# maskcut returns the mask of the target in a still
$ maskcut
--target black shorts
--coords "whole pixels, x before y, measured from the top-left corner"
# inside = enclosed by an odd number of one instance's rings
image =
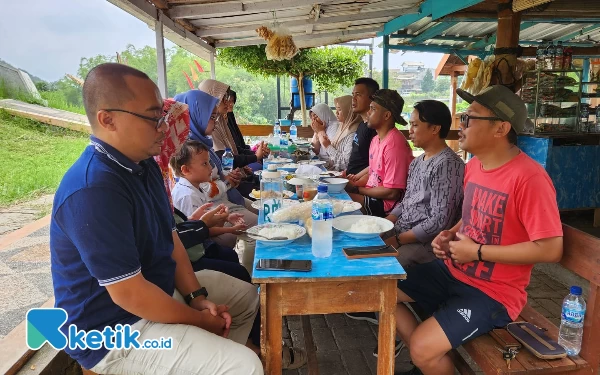
[[[407,275],[406,280],[398,280],[398,288],[411,298],[429,314],[437,320],[450,342],[453,349],[470,340],[487,333],[493,329],[503,327],[512,321],[503,305],[476,288],[463,283],[452,276],[447,267],[440,259],[428,263],[416,265],[406,270]]]
[[[384,200],[380,199],[369,197],[365,195],[364,198],[363,206],[366,214],[370,216],[375,216],[385,218],[387,215],[384,208]]]

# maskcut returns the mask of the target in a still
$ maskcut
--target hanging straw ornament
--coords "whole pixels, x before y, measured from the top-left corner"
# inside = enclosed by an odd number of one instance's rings
[[[268,60],[276,60],[274,61],[288,60],[294,57],[299,51],[292,38],[290,31],[282,26],[281,26],[275,19],[270,28],[266,26],[262,26],[256,29],[259,36],[267,41],[267,45],[265,49],[266,55]]]

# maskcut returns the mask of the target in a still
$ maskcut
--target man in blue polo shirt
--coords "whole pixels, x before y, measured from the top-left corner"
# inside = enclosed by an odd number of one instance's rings
[[[262,366],[256,354],[242,344],[246,343],[258,306],[257,289],[250,284],[214,271],[201,271],[195,274],[184,248],[175,231],[175,225],[159,168],[152,157],[159,154],[166,129],[159,90],[144,73],[121,64],[102,64],[91,70],[83,86],[84,105],[92,130],[91,143],[65,175],[55,195],[50,232],[51,263],[56,305],[68,312],[68,320],[61,328],[67,337],[68,327],[73,324],[81,331],[117,329],[126,324],[140,332],[139,343],[151,339],[172,338],[172,350],[145,350],[64,348],[68,354],[85,368],[101,374],[156,374],[169,372],[175,374],[263,374]]]

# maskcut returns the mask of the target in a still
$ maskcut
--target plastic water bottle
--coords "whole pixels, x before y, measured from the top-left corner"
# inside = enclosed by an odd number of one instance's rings
[[[281,129],[280,122],[278,121],[276,121],[274,126],[273,135],[275,137],[281,137]]]
[[[290,138],[293,140],[291,141],[296,141],[297,139],[297,126],[292,122],[291,126],[290,127]]]
[[[268,170],[262,172],[260,184],[261,194],[261,205],[264,221],[266,223],[271,221],[270,215],[282,207],[283,203],[283,181],[281,177],[281,173],[277,170],[277,165],[273,164],[269,164]]]
[[[334,217],[333,212],[333,207],[330,196],[327,193],[327,185],[318,185],[318,193],[312,203],[312,254],[316,257],[326,258],[330,256],[332,252],[332,222]]]
[[[545,60],[545,68],[548,70],[553,70],[554,68],[554,60],[555,54],[556,52],[555,47],[552,41],[550,41],[546,49]]]
[[[557,45],[555,49],[554,65],[554,69],[557,70],[562,70],[563,68],[563,60],[564,48],[562,42],[563,41],[558,41]]]
[[[224,153],[222,157],[222,166],[223,172],[226,176],[228,174],[232,171],[233,167],[234,159],[232,152],[230,148],[226,148]]]
[[[536,69],[539,70],[543,70],[545,65],[545,44],[543,43],[539,45],[536,51]]]
[[[569,356],[575,356],[579,354],[581,347],[585,310],[586,312],[586,304],[581,295],[583,290],[578,286],[571,286],[569,295],[564,298],[563,303],[559,333],[558,344],[562,346]]]

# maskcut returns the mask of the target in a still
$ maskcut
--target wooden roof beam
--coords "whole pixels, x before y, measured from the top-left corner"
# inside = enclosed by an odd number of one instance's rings
[[[383,26],[378,26],[369,28],[344,31],[339,31],[319,33],[296,35],[291,36],[295,42],[307,41],[315,39],[323,39],[327,38],[336,40],[337,39],[347,41],[357,39],[356,36],[361,35],[373,34],[373,35],[382,30]],[[249,38],[245,39],[228,41],[216,41],[216,48],[241,46],[252,45],[257,45],[266,44],[265,40],[258,38]]]
[[[289,8],[309,8],[314,4],[295,0],[269,0],[271,1],[251,2],[246,3],[234,1],[222,3],[210,3],[190,5],[181,5],[173,7],[170,12],[171,17],[176,19],[185,18],[215,17],[233,15],[238,15],[246,13],[272,11]],[[336,0],[319,0],[315,3],[322,4],[330,3]]]
[[[600,12],[584,12],[562,11],[555,14],[538,14],[526,13],[522,14],[521,19],[523,21],[536,21],[542,23],[561,23],[584,24],[596,23],[600,22]],[[497,22],[497,13],[457,12],[441,19],[444,21],[469,22]]]
[[[572,47],[573,55],[574,58],[596,57],[600,55],[600,46],[595,46],[593,47]],[[522,56],[528,57],[532,57],[536,56],[536,52],[537,48],[535,47],[527,47],[523,49]]]
[[[297,27],[304,27],[311,24],[315,25],[341,23],[367,20],[394,16],[388,9],[376,12],[367,12],[341,16],[321,17],[317,20],[307,19],[306,18],[298,20],[284,22],[280,22],[281,26],[285,27],[289,29]],[[238,34],[247,31],[253,31],[264,22],[260,21],[253,25],[233,27],[221,27],[201,29],[195,33],[200,37],[209,36],[215,38]]]
[[[325,17],[321,16],[318,20],[304,19],[280,22],[281,25],[287,28],[302,27],[311,24],[329,24],[350,22],[389,17],[393,17],[389,10],[384,11],[367,12],[348,15]],[[253,25],[234,27],[222,27],[201,29],[196,32],[196,36],[203,37],[209,36],[215,38],[219,38],[226,36],[238,34],[242,32],[253,31],[264,22],[260,21]]]

